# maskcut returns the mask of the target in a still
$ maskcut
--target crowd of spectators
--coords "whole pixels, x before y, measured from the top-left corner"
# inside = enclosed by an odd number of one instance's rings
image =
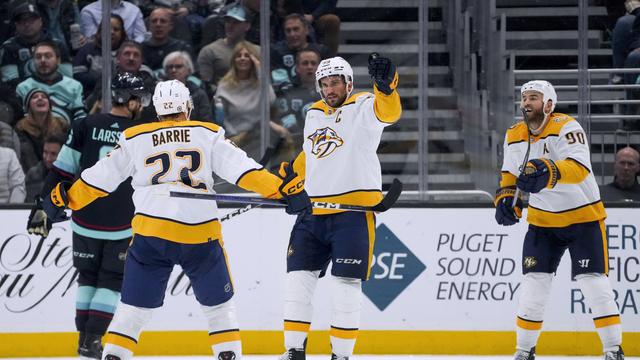
[[[180,80],[190,89],[194,104],[192,119],[214,122],[225,127],[230,137],[254,157],[259,157],[261,123],[260,46],[260,0],[11,0],[0,4],[0,170],[0,203],[32,201],[39,192],[42,182],[67,137],[72,124],[88,114],[101,111],[102,79],[105,67],[110,66],[112,73],[127,71],[141,76],[152,93],[157,81],[171,79]],[[296,147],[301,146],[305,112],[320,97],[315,90],[314,73],[321,59],[336,55],[339,42],[340,21],[335,12],[337,0],[273,0],[270,7],[271,73],[273,84],[266,97],[271,109],[270,136],[284,157],[293,156]],[[111,50],[107,60],[102,57],[102,1],[111,2]],[[153,106],[143,109],[143,121],[155,121],[156,115]]]

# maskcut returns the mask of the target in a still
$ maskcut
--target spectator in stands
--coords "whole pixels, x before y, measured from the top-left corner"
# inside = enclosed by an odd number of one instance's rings
[[[11,87],[10,85],[0,81],[0,114],[2,114],[0,117],[0,122],[4,122],[12,126],[22,117],[23,113],[22,105],[19,100],[15,94],[15,87]]]
[[[147,32],[142,13],[137,6],[128,1],[118,0],[111,0],[111,10],[112,14],[117,14],[123,18],[125,26],[125,30],[129,38],[137,42],[142,43],[145,39]],[[102,0],[98,0],[85,6],[81,11],[81,19],[84,36],[89,37],[94,36],[102,19]]]
[[[86,116],[83,100],[83,89],[81,84],[77,81],[70,77],[62,75],[57,71],[60,64],[60,50],[56,43],[48,40],[37,43],[34,48],[35,70],[35,74],[19,84],[16,89],[16,93],[23,104],[27,104],[27,95],[34,89],[39,89],[44,91],[49,95],[50,99],[52,112],[57,116],[63,119],[69,124],[74,121]]]
[[[613,68],[624,68],[626,60],[630,52],[635,48],[631,48],[633,35],[632,30],[636,15],[640,14],[640,0],[628,0],[624,2],[627,13],[618,19],[615,24],[612,33],[611,43],[613,56],[612,61]],[[631,74],[624,75],[627,76],[625,83],[633,85],[638,74]],[[621,84],[623,81],[623,77],[617,74],[613,74],[611,81],[614,84]],[[640,56],[640,53],[639,53],[633,56]]]
[[[4,42],[6,39],[10,38],[13,34],[13,28],[11,18],[11,9],[13,6],[12,2],[7,1],[5,2],[0,2],[0,43]]]
[[[303,139],[303,130],[307,111],[315,102],[320,100],[320,96],[317,91],[315,73],[320,62],[320,54],[316,51],[312,49],[303,49],[298,52],[296,56],[295,76],[292,80],[292,85],[284,88],[276,101],[280,123],[283,126],[292,134],[294,142],[294,147],[297,152],[301,151]]]
[[[150,13],[149,20],[149,25],[151,36],[149,39],[142,43],[143,52],[145,63],[148,66],[154,71],[162,69],[163,60],[167,54],[177,51],[182,51],[192,53],[191,46],[183,41],[171,37],[170,34],[173,27],[173,12],[166,8],[157,8]]]
[[[43,151],[44,141],[47,136],[58,133],[66,134],[69,127],[64,120],[52,114],[51,104],[51,100],[49,96],[45,91],[35,88],[30,91],[26,96],[25,101],[25,117],[20,120],[16,125],[16,130],[20,143],[20,158],[22,167],[25,172],[37,163],[42,160],[41,155]]]
[[[81,48],[74,58],[73,67],[74,78],[82,84],[85,98],[93,91],[97,82],[102,76],[103,64],[101,42],[101,26],[99,26],[95,37],[88,43]],[[110,19],[111,25],[111,54],[112,58],[116,57],[117,51],[123,42],[127,40],[127,35],[124,29],[124,23],[122,18],[118,15],[112,14]]]
[[[241,41],[235,46],[229,70],[224,77],[220,80],[216,97],[221,100],[224,107],[224,127],[230,139],[248,153],[251,157],[258,158],[260,154],[260,127],[261,111],[260,106],[261,92],[259,72],[260,66],[259,54],[255,49],[254,45],[246,41]],[[291,134],[282,126],[277,124],[272,121],[269,127],[282,138],[292,143]],[[269,104],[274,105],[275,99],[275,94],[270,86],[268,97]]]
[[[43,29],[43,21],[37,7],[30,1],[21,1],[16,4],[12,11],[12,20],[15,26],[16,31],[16,35],[3,43],[2,48],[2,57],[0,67],[0,71],[2,74],[2,81],[6,83],[13,88],[19,83],[27,79],[35,73],[35,65],[32,58],[34,46],[39,42],[48,40],[54,42],[60,50],[58,50],[60,61],[58,68],[63,75],[68,76],[72,76],[71,60],[65,47],[60,49],[60,42],[53,40]]]
[[[0,204],[13,203],[22,203],[25,199],[25,177],[16,154],[13,149],[0,147]]]
[[[74,0],[37,0],[37,6],[42,18],[44,28],[51,38],[60,42],[68,53],[74,54],[78,51],[80,47],[86,43],[86,38],[80,35],[75,48],[72,43],[71,34],[71,25],[76,24],[80,25],[80,13]]]
[[[321,55],[321,59],[331,57],[330,50],[325,46],[321,44],[309,43],[307,38],[308,36],[308,25],[303,15],[294,13],[286,16],[284,20],[284,24],[285,40],[280,41],[273,45],[271,49],[271,69],[285,69],[287,73],[293,76],[294,72],[296,54],[300,49],[310,48],[315,50]]]
[[[330,53],[329,57],[335,56],[338,50],[340,31],[340,18],[335,14],[336,10],[337,0],[284,0],[282,6],[287,15],[295,13],[302,14],[307,24],[312,25],[313,34],[312,38],[316,42],[322,43],[330,49]]]
[[[20,156],[20,140],[17,134],[12,127],[8,124],[4,122],[0,122],[0,147],[4,147],[13,149],[18,156]]]
[[[196,78],[191,76],[194,72],[194,67],[189,53],[184,51],[176,51],[167,55],[163,62],[163,68],[167,80],[178,80],[186,85],[190,92],[193,103],[193,109],[190,118],[196,120],[213,122],[212,107],[209,98],[204,89],[199,85],[203,84]]]
[[[209,1],[224,1],[222,0],[138,0],[134,3],[139,6],[145,19],[148,19],[154,9],[163,8],[169,11],[172,17],[173,27],[170,35],[174,38],[183,41],[191,46],[200,42],[201,28],[205,17],[209,15]]]
[[[26,201],[31,202],[39,195],[44,183],[44,180],[52,166],[53,162],[56,160],[62,146],[66,140],[66,135],[53,133],[45,138],[43,147],[41,160],[27,171],[25,180],[26,194]]]
[[[128,72],[140,77],[144,80],[146,88],[151,90],[155,89],[156,80],[154,75],[150,68],[143,64],[144,60],[142,46],[135,41],[127,40],[122,43],[116,54],[114,74],[120,72]],[[97,83],[92,94],[87,97],[87,107],[91,109],[91,113],[100,112],[101,86],[101,77]],[[148,106],[143,109],[142,119],[156,119],[155,111],[153,106]]]
[[[225,23],[225,37],[217,40],[203,48],[199,54],[197,60],[199,72],[202,80],[211,87],[211,91],[215,93],[215,88],[218,84],[220,78],[226,74],[230,68],[231,60],[234,49],[238,43],[244,41],[245,36],[250,27],[244,8],[240,5],[236,5],[227,10],[224,17]],[[252,47],[254,53],[259,53],[259,47],[251,43],[246,43],[246,46]]]
[[[640,153],[632,147],[625,147],[617,152],[615,156],[614,171],[614,181],[606,185],[600,187],[602,200],[610,201],[640,201],[640,185],[638,184],[637,177],[640,173]]]

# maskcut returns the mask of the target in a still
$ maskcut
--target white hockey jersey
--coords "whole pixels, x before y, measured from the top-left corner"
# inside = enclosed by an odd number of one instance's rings
[[[396,90],[389,95],[385,95],[374,88],[375,95],[365,92],[352,95],[338,108],[331,108],[323,101],[318,101],[308,110],[305,121],[303,151],[294,162],[294,169],[300,174],[305,173],[305,189],[313,201],[322,201],[367,206],[375,205],[382,199],[381,186],[381,166],[376,153],[384,128],[394,123],[400,118],[401,112],[400,98]],[[335,210],[314,209],[314,214],[322,214],[340,212]]]
[[[598,186],[592,171],[590,159],[590,152],[586,134],[578,122],[570,116],[560,113],[552,113],[549,120],[544,129],[539,135],[531,137],[530,159],[543,158],[553,160],[558,168],[560,176],[558,181],[554,188],[546,188],[535,194],[530,194],[527,221],[531,224],[543,227],[564,227],[574,224],[601,220],[606,218],[606,213],[600,197]],[[502,172],[501,187],[515,185],[516,179],[520,172],[527,146],[527,129],[524,122],[519,122],[506,131],[504,146],[504,157]]]
[[[213,240],[221,240],[221,230],[216,201],[168,197],[169,191],[204,193],[214,193],[212,171],[226,180],[246,189],[257,192],[266,197],[279,198],[278,190],[281,180],[266,170],[225,138],[223,128],[210,123],[195,121],[163,121],[140,125],[126,129],[123,133],[118,144],[109,155],[81,173],[81,178],[69,189],[69,207],[74,210],[81,208],[97,198],[115,190],[121,182],[131,176],[134,193],[135,216],[132,221],[132,233],[160,238],[181,243],[200,243]]]

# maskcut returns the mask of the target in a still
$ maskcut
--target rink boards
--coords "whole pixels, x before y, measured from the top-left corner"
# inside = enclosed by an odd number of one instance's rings
[[[494,222],[494,209],[397,208],[378,216],[376,243],[370,280],[364,286],[363,313],[356,353],[390,354],[507,354],[512,352],[515,342],[515,316],[521,276],[521,247],[526,228],[523,222],[511,227],[500,227]],[[28,210],[0,210],[0,357],[21,356],[71,356],[75,350],[76,336],[74,322],[75,272],[72,266],[71,235],[68,222],[56,225],[46,240],[25,234]],[[294,218],[277,209],[255,209],[223,223],[224,244],[228,252],[236,293],[235,300],[246,353],[273,354],[282,352],[282,298],[288,238]],[[622,314],[625,353],[640,356],[640,208],[610,208],[607,229],[609,240],[610,276]],[[185,277],[175,268],[167,288],[164,308],[155,311],[154,317],[141,338],[138,354],[154,355],[207,354],[206,324]],[[542,354],[598,354],[600,347],[589,312],[575,281],[570,280],[570,258],[566,253],[554,282],[538,350]],[[330,352],[327,331],[330,325],[330,303],[327,282],[321,280],[316,293],[315,309],[308,350],[311,354]]]

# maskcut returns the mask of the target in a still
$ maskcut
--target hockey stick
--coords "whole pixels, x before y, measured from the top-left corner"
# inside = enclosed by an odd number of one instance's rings
[[[249,204],[244,207],[237,209],[231,212],[224,215],[220,220],[221,222],[242,214],[254,208],[261,206],[260,204]],[[266,166],[275,152],[276,148],[270,146],[266,148],[265,152],[261,158],[258,162],[261,165],[266,168]]]
[[[527,148],[522,165],[520,169],[520,176],[525,175],[526,164],[528,163],[529,159],[531,143],[531,132],[529,127],[529,123],[528,119],[527,112],[524,108],[520,108],[523,115],[523,120],[525,124],[527,131]],[[520,190],[516,185],[516,190],[514,194],[514,199],[512,204],[512,208],[515,208],[520,191]]]
[[[373,206],[366,206],[342,204],[323,202],[312,202],[312,207],[321,209],[344,210],[366,212],[366,211],[383,212],[389,210],[395,203],[401,194],[403,185],[398,179],[394,179],[385,197],[377,204]],[[288,206],[283,200],[269,199],[260,197],[242,196],[219,194],[209,194],[189,193],[172,191],[169,193],[170,197],[197,199],[212,200],[223,202],[239,203],[254,205]]]

